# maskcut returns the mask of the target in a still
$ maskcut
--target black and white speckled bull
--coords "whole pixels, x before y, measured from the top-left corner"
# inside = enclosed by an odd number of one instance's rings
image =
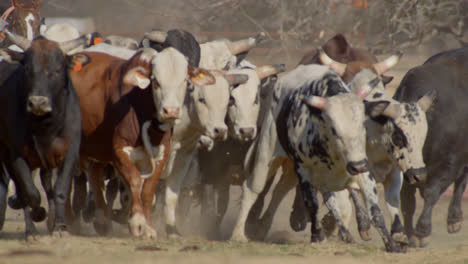
[[[328,209],[336,208],[334,192],[358,185],[363,193],[373,225],[379,230],[387,251],[398,252],[402,250],[391,237],[385,226],[383,215],[378,205],[375,181],[369,174],[367,157],[365,149],[366,133],[364,125],[365,115],[363,99],[378,82],[378,78],[351,93],[338,75],[327,67],[317,65],[300,66],[279,79],[276,84],[269,111],[265,119],[253,154],[253,166],[252,173],[243,186],[243,194],[240,213],[231,240],[247,241],[244,231],[248,214],[259,193],[263,190],[266,182],[283,163],[289,163],[298,177],[304,195],[305,205],[312,219],[311,242],[324,240],[323,233],[317,221],[318,202],[316,195],[317,190],[321,191]],[[339,221],[340,232],[345,236],[350,235],[343,223]]]
[[[426,175],[426,166],[424,162],[422,152],[427,132],[427,122],[425,113],[432,103],[434,95],[426,95],[414,103],[401,103],[385,95],[383,86],[379,85],[374,91],[377,91],[366,98],[366,105],[368,109],[374,109],[374,111],[368,111],[365,123],[367,134],[366,152],[369,158],[369,169],[376,181],[383,184],[385,189],[385,200],[392,219],[391,233],[394,240],[404,245],[408,245],[408,239],[404,233],[399,214],[400,192],[403,181],[403,174],[406,181],[411,182],[424,182]],[[370,240],[369,232],[370,226],[364,207],[360,203],[356,190],[350,190],[351,196],[356,208],[356,214],[359,231],[362,239]],[[343,216],[350,216],[352,212],[349,197],[345,194],[337,196],[344,200],[338,202]],[[321,221],[325,229],[332,230],[334,220],[327,217]],[[368,81],[377,76],[368,70],[363,70],[362,74],[368,74]],[[348,222],[343,218],[343,222]]]

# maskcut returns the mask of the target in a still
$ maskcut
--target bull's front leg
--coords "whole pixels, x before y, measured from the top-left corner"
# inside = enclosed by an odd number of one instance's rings
[[[176,209],[181,186],[184,179],[188,172],[191,163],[193,159],[196,154],[196,149],[192,152],[187,152],[181,149],[175,154],[174,166],[172,170],[168,176],[166,181],[165,202],[165,210],[166,232],[167,236],[171,238],[179,238],[180,234],[176,226]]]
[[[141,198],[142,179],[139,171],[133,162],[129,158],[128,154],[122,150],[124,148],[115,148],[115,155],[113,163],[115,167],[119,173],[123,178],[131,193],[132,201],[131,210],[131,216],[128,222],[131,234],[138,237],[144,235],[146,228],[146,219],[144,215],[144,211]]]
[[[453,195],[449,206],[447,220],[447,231],[450,233],[456,233],[460,231],[462,227],[463,218],[463,214],[461,204],[463,196],[466,186],[468,179],[468,168],[465,166],[461,175],[456,180],[454,186]]]
[[[349,196],[347,190],[342,191],[338,192],[322,191],[323,198],[327,207],[330,211],[335,219],[338,226],[338,233],[340,240],[341,240],[347,243],[354,243],[354,240],[352,236],[344,222],[340,208],[339,203],[348,203],[348,207],[350,207]],[[337,194],[343,194],[338,196],[341,201],[337,200]]]
[[[386,228],[384,218],[381,210],[378,203],[378,199],[375,178],[371,177],[369,173],[363,173],[359,175],[353,177],[358,177],[358,182],[366,204],[371,221],[373,225],[378,231],[381,236],[384,243],[385,247],[388,252],[402,252],[402,250],[398,243],[395,242],[391,236]]]
[[[155,193],[160,177],[165,165],[168,161],[170,150],[170,139],[171,133],[170,132],[166,132],[163,138],[161,147],[164,147],[164,152],[162,160],[160,160],[155,164],[155,168],[151,177],[145,180],[143,184],[142,192],[141,196],[142,196],[143,207],[146,220],[146,227],[144,233],[144,237],[152,239],[156,239],[157,234],[152,225],[152,221],[151,217],[153,206],[153,200]]]
[[[401,219],[399,214],[400,196],[401,187],[403,182],[403,177],[400,169],[394,168],[385,179],[384,183],[385,191],[385,197],[387,208],[391,215],[392,222],[391,229],[391,234],[393,239],[397,242],[403,247],[407,246],[409,242],[407,236],[405,235],[404,230]]]
[[[353,202],[355,206],[356,214],[356,219],[360,236],[362,240],[367,241],[371,239],[370,235],[370,231],[371,225],[368,213],[366,207],[362,203],[360,198],[359,197],[359,191],[355,189],[350,188],[349,191]]]
[[[52,234],[54,230],[55,222],[56,207],[54,199],[54,190],[52,184],[52,171],[50,170],[41,169],[39,173],[41,181],[42,187],[43,187],[46,194],[49,209],[48,212],[47,227],[50,234]]]
[[[105,188],[104,183],[104,171],[105,165],[92,162],[90,162],[88,173],[89,173],[89,179],[93,193],[94,200],[95,206],[95,218],[93,222],[94,227],[96,232],[101,235],[106,235],[111,231],[112,225],[110,219],[110,212],[103,195],[103,192]]]
[[[58,169],[57,176],[54,186],[55,217],[55,222],[53,235],[57,236],[62,236],[67,229],[66,228],[65,215],[66,211],[65,207],[68,199],[70,199],[70,195],[72,178],[75,174],[79,166],[79,152],[81,140],[81,125],[73,127],[73,131],[67,132],[69,144],[64,161]]]
[[[296,174],[298,178],[304,200],[304,204],[307,211],[309,215],[311,222],[311,242],[314,243],[323,241],[325,238],[324,233],[320,225],[318,218],[318,214],[319,206],[317,196],[317,190],[312,184],[309,178],[310,175],[297,161],[295,165]]]

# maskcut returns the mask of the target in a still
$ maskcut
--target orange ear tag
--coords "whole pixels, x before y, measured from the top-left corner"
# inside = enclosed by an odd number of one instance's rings
[[[96,37],[95,39],[94,37],[94,45],[96,45],[102,42],[103,40],[104,39],[100,37]]]
[[[74,73],[75,72],[79,72],[83,67],[81,63],[77,62],[75,62],[75,64],[73,68]]]

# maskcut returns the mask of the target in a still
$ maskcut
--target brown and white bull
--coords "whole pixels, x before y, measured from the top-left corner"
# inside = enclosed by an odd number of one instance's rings
[[[169,155],[170,147],[171,127],[174,121],[180,118],[183,101],[186,93],[188,80],[196,85],[214,84],[214,78],[209,72],[196,68],[189,67],[186,58],[174,49],[170,48],[158,53],[150,48],[139,51],[128,61],[102,53],[86,52],[79,54],[89,59],[82,62],[82,70],[70,73],[80,100],[83,119],[83,136],[81,148],[81,161],[90,161],[90,178],[95,194],[95,200],[97,208],[95,227],[104,234],[109,228],[109,212],[102,195],[103,183],[103,172],[106,164],[111,163],[123,178],[132,195],[131,216],[128,222],[130,230],[133,235],[153,238],[157,235],[151,224],[151,209],[154,193],[161,173]]]

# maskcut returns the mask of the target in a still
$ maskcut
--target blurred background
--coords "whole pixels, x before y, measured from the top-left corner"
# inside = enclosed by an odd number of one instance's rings
[[[368,48],[377,55],[400,49],[428,49],[420,52],[432,53],[468,44],[468,0],[254,0],[77,0],[43,0],[42,17],[90,17],[94,23],[95,29],[105,35],[116,34],[135,37],[138,41],[143,32],[153,29],[167,30],[177,28],[190,31],[202,42],[217,38],[226,37],[232,39],[248,37],[260,31],[266,31],[270,40],[253,51],[257,55],[273,58],[279,54],[284,55],[283,60],[293,65],[306,50],[321,45],[336,33],[344,33],[353,45]],[[4,9],[10,5],[10,0],[2,0],[0,6]]]

